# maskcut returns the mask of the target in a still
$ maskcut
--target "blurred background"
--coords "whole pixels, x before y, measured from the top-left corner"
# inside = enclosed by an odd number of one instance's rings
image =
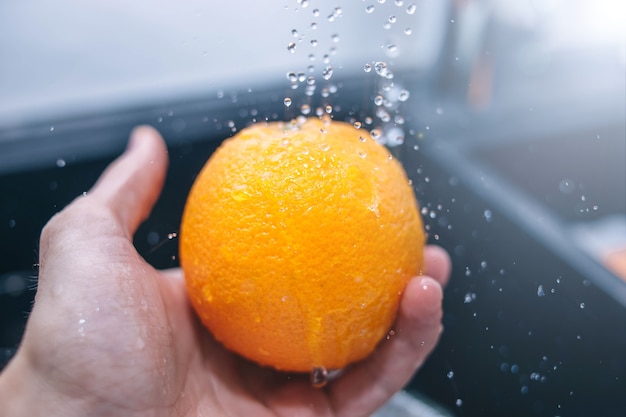
[[[431,243],[441,244],[453,256],[454,272],[444,298],[445,330],[439,347],[407,387],[405,397],[382,415],[622,416],[626,414],[626,69],[626,4],[616,0],[364,0],[283,0],[274,2],[175,0],[84,2],[76,0],[25,0],[0,3],[0,310],[0,363],[5,364],[18,346],[36,289],[38,235],[50,217],[91,186],[107,163],[120,153],[133,126],[146,122],[160,130],[168,142],[171,166],[161,200],[134,240],[138,250],[151,263],[159,268],[177,266],[177,241],[167,237],[177,231],[186,194],[201,166],[221,141],[252,122],[325,114],[382,132],[381,139],[403,163],[414,185]]]

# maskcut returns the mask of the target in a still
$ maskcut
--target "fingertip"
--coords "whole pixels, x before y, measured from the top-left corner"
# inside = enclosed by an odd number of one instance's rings
[[[422,276],[411,279],[407,285],[401,304],[401,314],[406,317],[412,320],[427,321],[440,320],[442,315],[441,308],[443,297],[443,290],[439,281],[429,276]]]
[[[126,150],[128,152],[132,152],[141,149],[149,150],[156,155],[160,155],[166,159],[167,157],[167,151],[165,143],[159,131],[149,125],[141,125],[136,127],[131,131]]]
[[[434,278],[440,285],[445,287],[449,280],[452,268],[451,258],[446,250],[439,246],[435,245],[428,245],[424,248],[425,268],[424,275]]]
[[[165,179],[168,162],[167,148],[164,140],[157,130],[149,126],[144,125],[134,128],[131,132],[126,151],[111,164],[107,168],[89,192],[89,196],[110,209],[119,219],[121,224],[126,230],[128,235],[132,235],[138,226],[149,214],[159,195]]]

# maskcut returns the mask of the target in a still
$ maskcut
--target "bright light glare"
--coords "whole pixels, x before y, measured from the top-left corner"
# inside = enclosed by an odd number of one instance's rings
[[[552,41],[559,46],[568,46],[579,47],[592,46],[601,44],[626,46],[626,2],[622,0],[553,0],[551,11],[553,20],[546,20],[548,32]]]

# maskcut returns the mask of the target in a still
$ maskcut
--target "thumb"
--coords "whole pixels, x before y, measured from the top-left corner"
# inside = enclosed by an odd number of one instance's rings
[[[77,199],[50,220],[43,229],[40,240],[40,289],[51,277],[68,275],[64,271],[70,264],[75,271],[81,264],[86,269],[93,268],[96,263],[111,263],[113,255],[127,255],[133,253],[132,236],[141,222],[148,216],[160,193],[166,172],[167,162],[167,152],[165,144],[158,132],[150,127],[140,127],[133,130],[127,150],[109,166],[86,196]],[[113,244],[111,239],[118,243]]]
[[[148,216],[161,191],[164,180],[168,163],[166,146],[159,133],[154,129],[148,126],[140,126],[131,133],[129,144],[125,152],[107,168],[89,193],[89,197],[111,210],[127,233],[127,237],[131,238],[138,227]]]

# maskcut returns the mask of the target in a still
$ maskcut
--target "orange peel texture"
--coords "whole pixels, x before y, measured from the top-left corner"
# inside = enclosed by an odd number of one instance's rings
[[[314,368],[338,369],[369,355],[388,332],[395,318],[401,294],[409,278],[421,274],[425,236],[414,192],[400,163],[366,131],[346,123],[312,118],[305,121],[277,122],[252,125],[224,142],[211,157],[196,179],[187,200],[181,225],[180,257],[191,302],[203,324],[228,348],[253,361],[285,371],[310,371]]]

